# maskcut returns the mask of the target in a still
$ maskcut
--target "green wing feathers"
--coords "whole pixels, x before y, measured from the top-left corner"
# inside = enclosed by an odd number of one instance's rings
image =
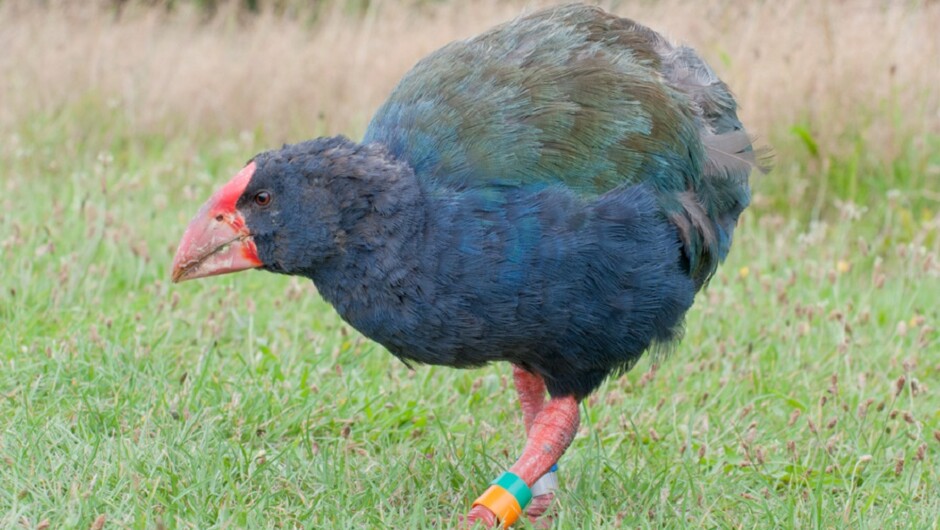
[[[364,141],[382,143],[396,156],[410,163],[419,177],[430,184],[454,188],[489,186],[566,186],[585,196],[599,195],[623,185],[643,183],[657,190],[664,213],[679,227],[692,275],[700,283],[706,282],[728,250],[736,219],[749,201],[748,175],[755,163],[751,143],[737,117],[735,101],[726,86],[689,47],[675,47],[651,29],[592,7],[573,5],[544,10],[503,25],[470,40],[454,42],[422,60],[404,78],[372,120]]]

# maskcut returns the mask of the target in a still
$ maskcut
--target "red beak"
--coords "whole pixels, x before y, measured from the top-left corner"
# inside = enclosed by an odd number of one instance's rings
[[[204,204],[186,229],[173,261],[172,278],[174,282],[234,272],[262,266],[252,235],[246,226],[244,218],[235,206],[248,184],[255,170],[255,163],[251,162],[217,192]]]

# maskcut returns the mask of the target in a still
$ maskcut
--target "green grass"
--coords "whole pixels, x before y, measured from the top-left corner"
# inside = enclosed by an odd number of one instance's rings
[[[521,449],[524,437],[507,364],[469,371],[424,366],[412,371],[346,326],[305,281],[260,273],[246,273],[177,285],[168,282],[170,259],[187,220],[209,193],[268,141],[258,136],[160,138],[133,133],[116,113],[82,103],[39,115],[2,134],[0,147],[0,528],[90,528],[103,515],[106,528],[447,528]],[[743,218],[731,257],[689,314],[685,341],[656,368],[644,361],[629,375],[607,382],[584,406],[582,430],[562,462],[555,528],[935,528],[940,506],[940,418],[938,205],[920,191],[921,175],[896,176],[899,190],[864,194],[864,207],[824,198],[824,215],[808,223],[806,209],[765,198]],[[779,171],[755,181],[755,189],[784,190],[816,161],[778,161]],[[878,180],[863,163],[855,183]],[[937,150],[916,159],[936,169]],[[851,182],[831,193],[850,198]]]

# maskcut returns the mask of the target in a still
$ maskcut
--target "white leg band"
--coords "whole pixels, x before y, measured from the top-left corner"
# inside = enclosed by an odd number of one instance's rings
[[[552,493],[557,490],[559,485],[556,471],[550,471],[542,476],[532,485],[530,489],[533,497],[536,497]]]

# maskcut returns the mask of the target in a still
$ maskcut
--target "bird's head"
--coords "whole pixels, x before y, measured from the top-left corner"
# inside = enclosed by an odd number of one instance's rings
[[[371,243],[385,224],[382,216],[401,209],[410,194],[401,188],[402,177],[411,175],[410,171],[395,161],[380,146],[361,146],[341,136],[309,141],[262,153],[255,157],[204,204],[186,229],[173,262],[172,279],[176,282],[256,268],[282,273],[312,277],[316,270],[329,260],[346,252],[348,246]]]
[[[339,251],[342,244],[344,215],[342,209],[355,206],[336,193],[350,195],[349,186],[335,181],[350,172],[357,145],[344,138],[330,138],[310,141],[257,155],[202,206],[185,231],[173,262],[172,279],[176,282],[256,268],[291,274],[303,274]]]

